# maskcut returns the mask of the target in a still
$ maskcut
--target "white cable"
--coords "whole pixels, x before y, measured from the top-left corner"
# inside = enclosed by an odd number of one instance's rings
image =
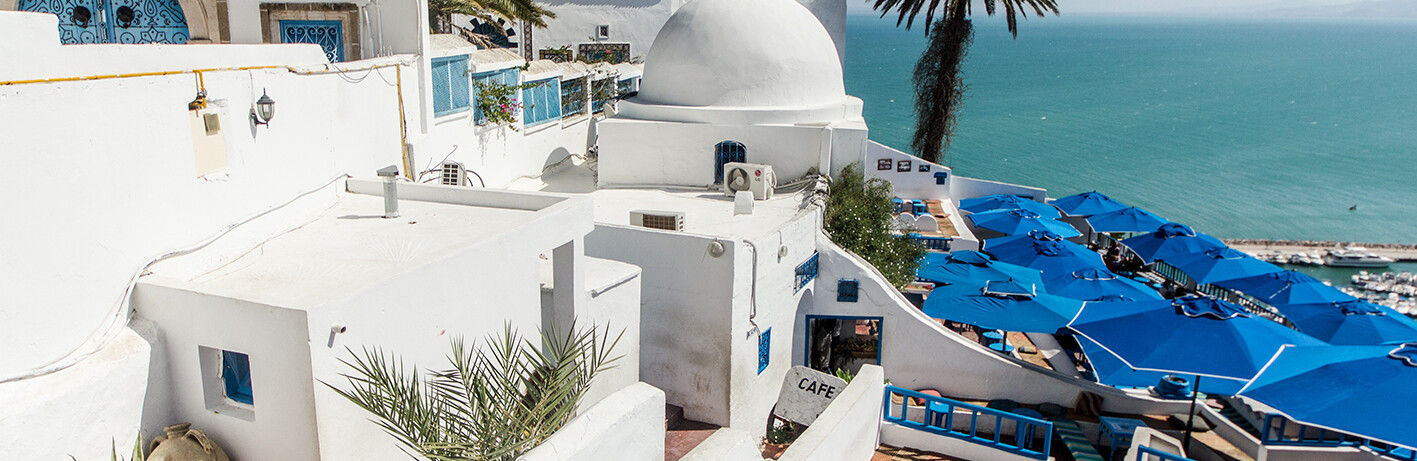
[[[132,293],[140,277],[147,274],[147,270],[151,265],[168,258],[187,254],[204,248],[240,226],[286,206],[301,198],[319,191],[339,180],[350,177],[346,174],[339,174],[317,187],[301,193],[280,204],[227,225],[218,232],[197,244],[163,253],[150,259],[135,271],[121,297],[116,303],[115,312],[110,317],[111,321],[99,327],[100,334],[95,334],[64,357],[41,367],[18,373],[0,377],[1,384],[48,375],[68,368],[103,350],[108,343],[118,336],[131,319],[131,310],[129,306]],[[84,350],[87,345],[92,350]]]

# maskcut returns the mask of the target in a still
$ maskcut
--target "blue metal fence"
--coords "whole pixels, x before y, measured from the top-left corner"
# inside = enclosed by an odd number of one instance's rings
[[[946,251],[950,251],[950,245],[952,241],[952,238],[946,237],[930,237],[912,233],[908,236],[913,240],[920,243],[926,248],[930,250]]]
[[[925,394],[893,386],[887,386],[884,401],[884,420],[904,427],[958,439],[1027,457],[1042,460],[1048,459],[1051,448],[1053,425],[1049,421]],[[908,412],[911,397],[927,401],[920,421],[912,420]],[[969,418],[968,429],[953,429],[957,419]],[[902,404],[892,404],[892,396],[902,396]],[[1002,435],[1005,428],[1014,428],[1014,436]],[[981,429],[981,420],[992,420],[992,428],[986,421]]]
[[[1348,434],[1294,422],[1280,415],[1265,415],[1261,440],[1264,445],[1277,446],[1303,446],[1320,447],[1365,446],[1382,456],[1392,459],[1407,461],[1417,461],[1417,452],[1411,449],[1372,440]]]
[[[1139,447],[1134,461],[1194,461],[1189,458],[1184,457],[1154,449],[1150,447],[1142,446]]]

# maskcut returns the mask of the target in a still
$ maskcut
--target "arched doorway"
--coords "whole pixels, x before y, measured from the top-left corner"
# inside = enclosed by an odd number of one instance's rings
[[[64,44],[120,43],[125,44],[149,43],[182,44],[187,42],[190,36],[185,15],[178,0],[19,0],[18,9],[24,11],[55,14],[59,20],[60,41]]]
[[[734,141],[725,141],[716,145],[715,152],[715,184],[720,184],[723,182],[724,170],[724,164],[734,162],[746,162],[746,147],[741,143]]]

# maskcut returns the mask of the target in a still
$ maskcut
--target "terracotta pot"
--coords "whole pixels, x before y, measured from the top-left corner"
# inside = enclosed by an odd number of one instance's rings
[[[180,423],[163,428],[166,434],[156,437],[150,444],[151,451],[147,457],[147,461],[230,461],[228,455],[202,431],[198,429],[190,429],[190,423]]]

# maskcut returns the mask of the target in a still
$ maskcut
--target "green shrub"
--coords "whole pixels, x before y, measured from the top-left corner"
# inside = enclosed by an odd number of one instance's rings
[[[901,288],[915,279],[915,272],[925,252],[923,245],[893,231],[893,213],[891,183],[878,178],[865,179],[859,163],[853,163],[845,168],[831,183],[825,218],[827,231],[833,241],[844,248],[858,255],[877,268],[896,287]]]

